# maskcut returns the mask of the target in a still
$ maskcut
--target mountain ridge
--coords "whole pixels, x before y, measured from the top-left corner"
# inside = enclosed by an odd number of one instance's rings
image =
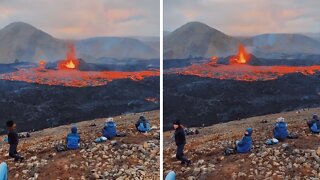
[[[304,34],[286,33],[270,33],[262,34],[250,37],[241,37],[231,36],[200,22],[189,22],[178,28],[164,37],[164,59],[183,59],[195,57],[204,57],[208,58],[212,56],[226,57],[235,54],[240,43],[244,44],[248,51],[254,54],[255,56],[263,58],[282,58],[285,56],[307,54],[320,54],[320,43],[318,40]]]
[[[147,59],[159,58],[159,50],[155,44],[157,42],[144,42],[142,38],[124,37],[93,37],[80,40],[65,40],[56,38],[45,32],[29,24],[22,22],[14,22],[0,29],[0,63],[12,63],[17,59],[22,61],[37,62],[40,60],[55,61],[65,58],[68,43],[73,42],[75,43],[76,51],[78,58],[82,58],[93,63],[98,59],[103,57],[107,58],[124,59],[128,58]],[[85,53],[81,52],[85,50],[87,51]]]

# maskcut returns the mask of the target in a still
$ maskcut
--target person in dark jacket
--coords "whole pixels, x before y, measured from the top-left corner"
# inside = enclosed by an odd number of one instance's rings
[[[184,147],[186,143],[186,139],[184,130],[180,123],[180,120],[176,120],[173,124],[173,126],[175,130],[174,136],[175,142],[177,146],[176,154],[176,158],[181,161],[181,164],[191,165],[191,161],[186,158],[183,152],[184,151]]]
[[[244,134],[244,136],[241,141],[236,141],[236,152],[241,153],[246,153],[251,151],[252,143],[252,137],[251,137],[253,130],[252,128],[247,128]]]
[[[71,129],[71,133],[68,134],[66,140],[67,148],[70,149],[78,149],[80,144],[80,136],[77,131],[77,127],[75,126],[74,125]]]
[[[274,137],[275,138],[279,140],[280,141],[284,141],[288,136],[289,135],[288,130],[288,124],[284,121],[285,119],[281,117],[277,119],[277,123],[276,123],[273,131]]]
[[[310,129],[313,133],[319,133],[320,131],[320,121],[317,115],[318,114],[313,114],[313,115],[312,119],[307,122],[308,125]]]
[[[135,126],[138,131],[144,133],[150,131],[150,125],[149,123],[144,116],[140,116],[139,120],[136,122]]]
[[[16,123],[13,121],[7,121],[6,123],[8,131],[8,142],[10,146],[9,149],[9,155],[12,159],[13,157],[15,161],[22,161],[23,159],[23,157],[19,155],[17,151],[17,147],[19,142],[19,139],[18,134],[16,130]]]
[[[308,127],[311,128],[311,127],[315,122],[319,121],[318,115],[317,114],[313,114],[312,119],[307,122]]]

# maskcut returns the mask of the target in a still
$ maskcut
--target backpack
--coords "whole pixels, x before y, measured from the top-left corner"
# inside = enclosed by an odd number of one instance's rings
[[[138,125],[138,130],[142,132],[146,132],[150,131],[151,127],[150,129],[150,124],[147,122],[140,122],[139,127]]]
[[[232,154],[236,154],[236,153],[235,149],[231,148],[232,147],[227,147],[224,152],[225,155],[227,156]]]
[[[68,140],[67,143],[67,148],[70,149],[78,149],[79,147],[79,137],[73,136],[68,136],[67,139]]]
[[[106,125],[103,130],[103,136],[109,139],[116,136],[117,134],[116,129],[116,125],[115,123],[110,121],[111,122],[107,122]]]

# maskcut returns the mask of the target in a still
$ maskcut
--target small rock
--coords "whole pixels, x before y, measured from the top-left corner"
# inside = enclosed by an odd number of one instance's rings
[[[147,142],[144,142],[143,147],[145,149],[147,149],[149,146]]]
[[[320,157],[320,147],[316,150],[316,154]]]
[[[193,171],[193,175],[196,176],[201,173],[199,172],[201,171],[200,168],[195,168]]]
[[[17,179],[19,176],[19,174],[14,174],[16,175],[13,177]]]
[[[243,172],[239,172],[238,175],[238,177],[245,177],[248,176],[244,173]]]

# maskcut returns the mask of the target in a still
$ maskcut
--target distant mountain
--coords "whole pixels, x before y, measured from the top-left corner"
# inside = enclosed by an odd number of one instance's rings
[[[264,34],[255,36],[244,41],[245,45],[254,54],[259,57],[274,57],[275,55],[279,56],[284,54],[287,55],[310,54],[320,54],[320,42],[304,35],[298,34]]]
[[[131,37],[145,43],[152,47],[158,51],[160,50],[160,37],[158,36],[133,36],[135,37]]]
[[[55,38],[47,33],[36,28],[28,24],[21,22],[12,23],[0,30],[0,63],[11,63],[18,59],[24,61],[37,62],[41,59],[49,61],[55,61],[64,58],[66,54],[68,41]],[[74,41],[76,49],[77,57],[84,59],[89,62],[94,63],[100,58],[107,58],[124,59],[129,58],[146,59],[159,58],[159,46],[152,46],[150,42],[143,42],[137,38],[119,37],[95,37],[82,40],[76,40]]]
[[[217,56],[224,56],[229,55],[236,52],[238,40],[204,24],[199,22],[190,22],[177,29],[164,37],[164,58],[167,59],[182,58],[186,58],[190,56],[197,57],[202,56],[209,57],[214,55]]]
[[[67,48],[66,41],[61,40],[57,39],[46,33],[28,24],[21,22],[15,22],[7,26],[0,30],[0,63],[9,63],[14,62],[15,59],[25,60],[32,61],[36,61],[42,59],[54,60],[61,59],[65,56]]]
[[[305,35],[316,40],[320,42],[320,33],[304,33],[304,35]]]
[[[166,36],[170,34],[172,32],[168,31],[163,31],[163,36]]]
[[[82,57],[87,60],[91,62],[95,61],[95,59],[103,57],[118,58],[118,59],[131,58],[148,59],[152,58],[159,57],[159,52],[158,52],[147,44],[140,41],[136,39],[131,38],[113,37],[98,37],[96,38],[91,38],[79,41],[76,41],[76,48],[77,56]]]
[[[233,37],[225,34],[205,24],[198,22],[190,22],[177,29],[164,37],[164,59],[185,59],[189,57],[202,57],[221,56],[226,57],[235,54],[239,43],[243,43],[248,51],[259,57],[266,58],[283,58],[285,57],[290,58],[303,55],[309,55],[320,54],[320,41],[317,41],[318,34],[313,34],[313,38],[300,34],[264,34],[251,37]]]

